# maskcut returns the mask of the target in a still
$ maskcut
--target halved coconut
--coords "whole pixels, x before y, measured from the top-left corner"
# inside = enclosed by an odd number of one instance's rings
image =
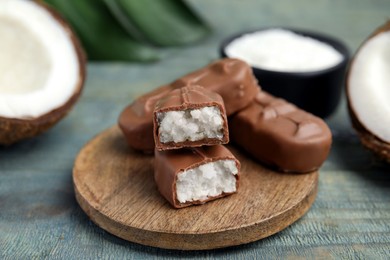
[[[56,12],[44,5],[33,1],[19,0],[0,0],[0,144],[7,145],[22,139],[34,136],[48,129],[64,116],[80,96],[85,77],[85,57],[80,44],[75,35],[67,24]]]
[[[347,78],[347,94],[349,111],[352,121],[354,127],[357,131],[363,145],[371,150],[382,158],[390,162],[390,20],[388,22],[376,30],[362,45],[358,50],[353,59],[350,66]]]

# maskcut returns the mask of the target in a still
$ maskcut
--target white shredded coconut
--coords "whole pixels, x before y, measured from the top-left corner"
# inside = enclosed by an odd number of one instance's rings
[[[303,36],[287,30],[281,29],[270,29],[243,35],[233,41],[224,49],[228,57],[237,58],[244,60],[254,67],[275,71],[292,72],[306,72],[326,69],[334,66],[341,62],[343,58],[342,54],[328,44],[309,37]]]
[[[207,138],[216,138],[223,139],[223,118],[221,117],[221,113],[218,107],[213,106],[190,110],[162,112],[157,115],[159,123],[160,142],[164,143],[171,142],[183,142],[188,140],[195,141]]]
[[[176,196],[180,203],[206,199],[209,197],[214,197],[224,193],[231,193],[236,191],[236,179],[234,175],[238,174],[238,170],[235,161],[227,159],[204,164],[196,168],[178,173],[176,184]]]

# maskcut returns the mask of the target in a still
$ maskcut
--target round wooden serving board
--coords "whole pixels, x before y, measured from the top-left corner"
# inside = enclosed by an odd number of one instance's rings
[[[193,206],[181,209],[174,209],[159,193],[156,187],[153,176],[153,156],[134,152],[127,145],[118,127],[114,126],[98,135],[81,150],[75,162],[73,173],[73,178],[76,197],[81,207],[96,224],[107,231],[126,240],[146,245],[170,249],[197,250],[211,249],[243,244],[261,239],[282,230],[300,218],[310,207],[315,199],[318,181],[318,171],[306,174],[290,174],[275,172],[266,168],[246,157],[233,147],[229,147],[241,162],[242,166],[242,172],[240,186],[237,194],[213,201],[200,206]]]

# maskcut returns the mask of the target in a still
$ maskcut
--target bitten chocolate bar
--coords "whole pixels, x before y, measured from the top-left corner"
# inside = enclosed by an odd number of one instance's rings
[[[252,73],[251,67],[244,62],[236,59],[221,59],[203,68],[189,74],[168,85],[159,88],[152,92],[140,97],[122,111],[118,123],[124,135],[129,146],[134,149],[146,152],[151,152],[154,150],[153,123],[153,112],[156,102],[170,91],[177,88],[192,85],[200,85],[207,89],[215,92],[222,96],[225,105],[227,117],[228,116],[240,110],[249,104],[260,90],[256,80]]]
[[[209,146],[176,150],[161,151],[155,150],[155,168],[154,177],[159,191],[172,206],[176,208],[181,208],[193,205],[202,204],[237,192],[239,183],[240,169],[240,163],[227,148],[222,145],[216,145],[214,146]]]
[[[318,169],[326,159],[330,150],[332,139],[331,132],[326,123],[321,119],[298,108],[282,99],[276,98],[267,93],[262,90],[256,97],[250,106],[240,111],[229,119],[230,135],[231,140],[247,151],[256,159],[285,172],[309,172]]]
[[[154,137],[156,148],[158,151],[188,147],[198,147],[204,145],[208,145],[225,144],[229,142],[229,138],[227,120],[224,104],[221,96],[216,93],[199,86],[188,86],[171,91],[157,102],[154,112]]]

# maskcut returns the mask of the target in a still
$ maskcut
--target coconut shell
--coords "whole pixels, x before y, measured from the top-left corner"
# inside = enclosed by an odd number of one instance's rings
[[[348,111],[351,119],[352,124],[358,135],[362,144],[380,158],[390,163],[390,143],[384,141],[379,138],[372,133],[367,129],[364,126],[358,119],[355,112],[352,107],[349,98],[349,82],[351,67],[354,61],[354,57],[350,64],[347,74],[346,87],[348,107]],[[358,53],[361,48],[365,45],[365,43],[373,37],[383,32],[390,31],[390,20],[383,25],[376,29],[361,45],[356,53]]]
[[[380,158],[390,163],[390,144],[380,139],[367,130],[359,121],[356,117],[353,111],[349,105],[348,108],[352,124],[358,135],[362,144],[367,148],[370,150]]]
[[[79,80],[76,88],[73,94],[65,104],[51,111],[36,118],[30,119],[23,119],[0,117],[0,145],[9,145],[24,139],[32,137],[44,132],[53,126],[69,112],[80,96],[82,91],[86,75],[86,58],[85,53],[76,35],[64,19],[54,10],[45,4],[36,2],[35,3],[48,11],[53,17],[56,20],[61,24],[71,40],[75,48],[79,65],[80,72],[79,73]]]

